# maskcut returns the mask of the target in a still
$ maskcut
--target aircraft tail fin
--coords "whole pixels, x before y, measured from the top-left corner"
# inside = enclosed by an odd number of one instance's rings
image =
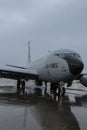
[[[28,44],[28,66],[31,61],[31,57],[30,46],[31,41],[29,41]]]

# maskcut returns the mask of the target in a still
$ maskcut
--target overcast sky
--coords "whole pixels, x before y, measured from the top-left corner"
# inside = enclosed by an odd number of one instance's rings
[[[52,50],[50,51],[56,50],[62,48],[74,49],[75,50],[81,55],[85,63],[86,61],[87,63],[87,0],[0,0],[0,62],[4,64],[9,64],[20,65],[22,66],[27,65],[27,54],[28,50],[27,45],[28,41],[31,40],[31,52],[32,60],[36,60],[38,58],[44,55],[48,54],[48,50]]]

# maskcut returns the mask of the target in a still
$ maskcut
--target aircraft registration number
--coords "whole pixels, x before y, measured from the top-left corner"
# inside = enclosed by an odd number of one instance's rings
[[[52,63],[48,64],[44,67],[47,68],[58,68],[59,66],[59,64],[57,63]]]

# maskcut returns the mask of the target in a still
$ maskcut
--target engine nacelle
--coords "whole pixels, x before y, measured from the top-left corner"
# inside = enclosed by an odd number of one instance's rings
[[[87,75],[82,75],[84,76],[81,76],[80,80],[81,84],[85,86],[86,88],[87,86]]]
[[[35,83],[35,85],[40,86],[42,86],[42,82],[40,80],[36,80]]]

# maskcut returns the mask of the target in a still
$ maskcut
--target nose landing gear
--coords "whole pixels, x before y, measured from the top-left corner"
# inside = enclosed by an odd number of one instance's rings
[[[58,97],[66,95],[65,94],[65,87],[63,86],[60,85],[62,84],[55,84],[51,83],[50,90],[51,95],[52,94],[54,99],[56,100],[57,95]],[[64,85],[64,84],[63,83],[63,85]]]
[[[62,96],[66,95],[65,94],[65,87],[62,87]]]

